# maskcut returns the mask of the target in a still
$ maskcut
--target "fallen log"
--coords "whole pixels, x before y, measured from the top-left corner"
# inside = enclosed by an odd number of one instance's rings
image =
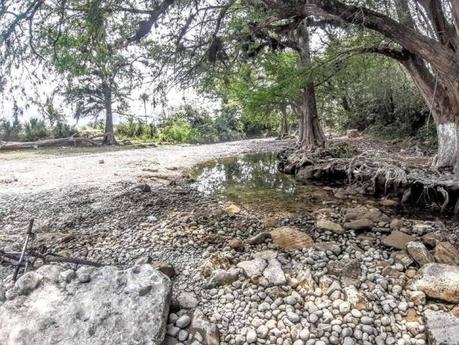
[[[49,139],[30,142],[0,142],[0,151],[6,151],[28,149],[35,149],[41,147],[53,146],[66,145],[71,145],[75,146],[79,144],[89,144],[95,146],[100,146],[100,144],[89,138],[83,137],[66,137],[68,138]]]

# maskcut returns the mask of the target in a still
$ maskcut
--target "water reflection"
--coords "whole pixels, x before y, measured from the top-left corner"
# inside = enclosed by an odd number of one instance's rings
[[[228,194],[237,197],[238,191],[245,195],[247,192],[260,193],[275,193],[278,197],[294,195],[296,188],[295,180],[289,176],[278,172],[277,167],[277,160],[275,155],[270,153],[259,153],[235,157],[227,158],[208,162],[198,166],[192,173],[195,180],[194,187],[204,194],[211,194],[215,193]]]

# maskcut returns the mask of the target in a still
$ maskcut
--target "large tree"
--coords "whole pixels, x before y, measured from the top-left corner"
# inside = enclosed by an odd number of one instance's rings
[[[361,53],[379,53],[399,61],[413,79],[426,102],[430,107],[437,127],[438,143],[438,151],[435,161],[436,167],[454,167],[459,171],[459,34],[458,26],[459,20],[459,2],[455,0],[402,0],[375,2],[361,2],[373,8],[355,5],[356,1],[320,0],[262,0],[280,19],[298,21],[310,16],[314,16],[375,31],[382,36],[380,45],[360,48]]]
[[[65,95],[69,101],[76,105],[76,117],[105,113],[105,127],[103,143],[111,145],[115,143],[113,124],[113,109],[115,105],[123,107],[131,89],[139,73],[139,60],[148,65],[148,59],[144,59],[147,47],[139,42],[150,34],[154,25],[165,16],[174,0],[151,1],[145,0],[5,0],[0,3],[0,74],[5,76],[19,66],[27,70],[33,78],[40,79],[49,77],[49,73],[55,73],[65,81]],[[40,68],[29,69],[28,65],[31,61]],[[148,72],[150,68],[141,68],[144,72]]]

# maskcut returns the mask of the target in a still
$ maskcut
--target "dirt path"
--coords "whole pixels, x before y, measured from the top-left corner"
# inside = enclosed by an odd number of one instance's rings
[[[106,152],[89,153],[58,157],[54,157],[44,154],[43,157],[14,160],[8,160],[0,158],[0,194],[39,192],[76,186],[95,187],[102,187],[124,181],[129,182],[135,181],[142,176],[152,177],[157,176],[173,175],[183,168],[188,168],[199,162],[220,157],[258,151],[270,151],[279,149],[287,143],[269,139],[254,139],[241,141],[204,145],[185,145],[163,146],[152,148]]]

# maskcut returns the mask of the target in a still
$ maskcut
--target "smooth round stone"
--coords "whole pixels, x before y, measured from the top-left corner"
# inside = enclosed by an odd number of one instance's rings
[[[309,321],[314,324],[318,322],[317,321],[319,320],[319,317],[315,314],[310,314],[309,317]]]
[[[391,320],[390,317],[386,316],[383,316],[380,321],[382,322],[380,323],[384,326],[387,326],[391,324]]]
[[[266,325],[262,325],[258,327],[256,331],[257,334],[260,338],[264,339],[268,336],[269,330],[269,329]]]
[[[367,316],[363,316],[360,320],[361,323],[365,325],[370,325],[374,323],[372,322],[374,322],[372,318]]]
[[[354,345],[355,343],[355,341],[350,337],[345,337],[342,344],[345,345]]]
[[[179,331],[178,336],[179,341],[184,342],[182,341],[186,341],[188,337],[188,333],[187,331],[182,329],[182,330]]]
[[[288,312],[287,314],[287,318],[293,323],[298,323],[300,320],[300,316],[297,314],[293,312]]]
[[[340,343],[340,341],[338,337],[332,335],[332,336],[329,337],[329,340],[331,344],[335,345],[339,345]]]
[[[182,328],[182,329],[187,327],[191,322],[191,317],[188,315],[183,315],[177,319],[175,323],[177,327]]]
[[[250,343],[255,343],[257,340],[257,334],[254,329],[249,329],[246,335],[246,339],[247,343],[252,344]]]
[[[309,329],[305,328],[301,330],[299,334],[300,339],[305,341],[309,339],[310,335]]]
[[[351,311],[351,315],[356,318],[360,318],[362,315],[362,314],[359,310],[355,309],[352,309]]]

